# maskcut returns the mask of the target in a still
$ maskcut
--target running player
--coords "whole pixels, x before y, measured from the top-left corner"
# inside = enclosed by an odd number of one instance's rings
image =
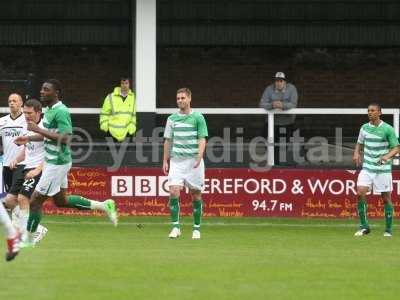
[[[25,144],[29,142],[44,140],[45,158],[41,177],[31,197],[30,211],[28,223],[28,240],[21,246],[33,246],[33,235],[42,217],[42,205],[47,198],[51,197],[57,206],[81,209],[101,210],[106,212],[112,223],[117,226],[118,218],[115,203],[112,199],[101,202],[84,198],[78,195],[66,195],[68,184],[68,180],[67,176],[72,164],[72,160],[69,146],[69,142],[72,132],[72,125],[69,110],[60,99],[62,90],[60,81],[54,79],[50,79],[43,83],[40,93],[42,105],[48,106],[44,114],[43,122],[44,128],[31,121],[27,122],[27,129],[37,134],[35,135],[24,136],[16,138],[16,143],[21,144]]]

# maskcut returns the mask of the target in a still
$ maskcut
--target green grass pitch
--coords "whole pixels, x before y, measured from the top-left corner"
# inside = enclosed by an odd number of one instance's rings
[[[394,238],[383,238],[383,220],[373,220],[371,235],[359,238],[353,236],[357,226],[355,220],[310,220],[242,218],[203,219],[202,240],[191,240],[191,218],[184,219],[183,234],[177,241],[167,239],[169,227],[167,218],[123,218],[118,228],[113,227],[103,218],[91,218],[46,216],[42,223],[49,228],[49,233],[36,249],[23,249],[14,262],[6,263],[3,258],[0,262],[0,299],[33,300],[67,300],[166,299],[246,299],[400,299],[400,230],[395,227]],[[138,223],[144,224],[142,229],[136,227]],[[5,250],[3,243],[2,256]]]

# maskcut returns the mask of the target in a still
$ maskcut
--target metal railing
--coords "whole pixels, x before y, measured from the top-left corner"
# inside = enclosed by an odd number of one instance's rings
[[[274,114],[319,115],[360,115],[367,114],[367,108],[296,108],[284,111],[276,110],[267,111],[261,108],[194,108],[204,114],[224,115],[228,114],[233,115],[257,115],[268,114],[268,165],[274,165],[275,161],[273,147],[274,148]],[[400,109],[392,108],[382,109],[382,114],[388,114],[393,115],[393,125],[396,135],[399,136],[399,121]],[[70,108],[70,112],[73,114],[100,114],[100,108]],[[171,114],[176,112],[178,108],[156,108],[156,114]],[[9,108],[7,107],[0,107],[0,113],[9,113]]]
[[[195,108],[204,114],[229,114],[252,115],[268,114],[268,165],[274,165],[275,161],[273,147],[274,149],[274,114],[318,115],[360,115],[367,114],[367,108],[296,108],[284,111],[276,110],[267,111],[261,108]],[[399,136],[399,119],[400,109],[390,109],[382,109],[382,114],[389,114],[393,115],[393,126],[397,136]],[[170,114],[176,112],[176,109],[165,108],[157,109],[157,114]]]

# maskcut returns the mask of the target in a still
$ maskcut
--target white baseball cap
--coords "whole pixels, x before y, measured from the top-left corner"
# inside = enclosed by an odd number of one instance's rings
[[[282,72],[277,72],[275,75],[274,79],[281,79],[286,81],[286,78],[284,73]]]

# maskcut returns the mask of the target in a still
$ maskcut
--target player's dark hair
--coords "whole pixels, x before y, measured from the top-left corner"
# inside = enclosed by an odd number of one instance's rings
[[[41,112],[42,110],[42,106],[41,102],[36,99],[31,98],[26,101],[25,100],[24,106],[28,107],[32,107],[33,108],[35,112]]]
[[[120,79],[120,81],[130,81],[130,78],[127,76],[121,76]]]
[[[369,106],[373,106],[377,107],[380,112],[381,110],[381,105],[379,103],[375,102],[371,102],[368,106],[369,108]]]
[[[62,86],[60,81],[56,79],[49,79],[44,82],[49,83],[50,83],[56,91],[58,91],[59,96],[61,96],[62,92]]]

